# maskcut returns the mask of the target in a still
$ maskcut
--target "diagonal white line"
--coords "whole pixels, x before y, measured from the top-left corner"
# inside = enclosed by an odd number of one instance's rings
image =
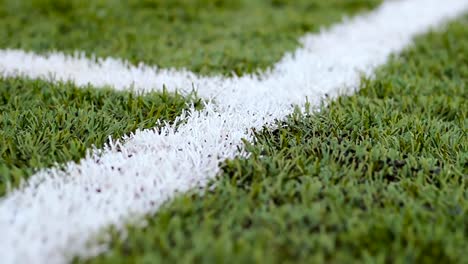
[[[359,87],[360,73],[370,75],[376,66],[383,64],[391,53],[400,51],[410,43],[413,36],[456,16],[468,9],[468,0],[408,0],[387,2],[371,14],[352,19],[317,35],[308,35],[303,38],[304,47],[284,57],[271,71],[259,76],[247,76],[239,78],[199,77],[187,72],[161,71],[146,67],[136,68],[116,62],[99,64],[90,63],[83,59],[66,58],[62,55],[43,57],[18,51],[3,51],[0,56],[1,68],[5,75],[23,74],[36,77],[52,72],[56,78],[71,79],[80,84],[112,85],[121,90],[133,83],[137,90],[149,90],[164,83],[170,87],[179,88],[195,86],[202,97],[214,99],[216,103],[208,103],[203,111],[188,111],[178,120],[184,120],[185,124],[178,127],[167,125],[156,131],[152,130],[140,131],[124,139],[124,143],[117,143],[82,160],[79,164],[69,163],[64,171],[52,168],[35,174],[29,183],[10,194],[0,202],[0,247],[3,263],[60,263],[68,261],[74,255],[90,256],[101,248],[85,246],[101,228],[114,224],[122,230],[124,222],[132,218],[156,211],[161,204],[180,192],[206,186],[207,182],[215,177],[219,170],[218,164],[224,160],[239,155],[238,148],[242,146],[242,139],[252,140],[251,128],[259,128],[289,114],[293,104],[302,104],[307,96],[316,104],[324,93],[336,94],[342,88],[354,89]],[[72,69],[81,64],[78,72]]]

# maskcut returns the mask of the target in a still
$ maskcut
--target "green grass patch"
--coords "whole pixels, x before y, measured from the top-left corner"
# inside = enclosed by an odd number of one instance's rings
[[[307,32],[312,32],[338,21],[345,15],[351,15],[377,6],[382,0],[297,0],[293,1],[275,0],[131,0],[126,1],[114,0],[84,1],[78,0],[0,0],[0,48],[16,48],[43,52],[55,50],[71,53],[77,50],[103,57],[109,56],[127,59],[134,63],[142,62],[163,67],[187,68],[202,74],[222,73],[224,74],[253,72],[267,67],[278,61],[285,52],[293,50],[298,46],[298,37]]]
[[[121,241],[116,234],[109,252],[89,261],[89,263],[155,263],[162,262],[193,263],[351,263],[465,263],[468,244],[468,144],[467,138],[468,16],[448,26],[445,32],[434,32],[418,39],[415,46],[410,48],[400,56],[393,57],[387,65],[378,70],[374,80],[364,80],[360,91],[356,95],[342,97],[311,114],[296,113],[280,124],[278,129],[257,131],[256,144],[247,146],[251,154],[249,159],[235,159],[226,162],[216,188],[201,195],[194,193],[184,195],[163,207],[156,215],[148,218],[148,225],[144,228],[129,227],[127,239]]]
[[[60,83],[56,84],[39,80],[29,80],[21,78],[0,78],[0,196],[5,194],[7,186],[17,186],[21,179],[27,178],[38,168],[50,167],[56,163],[62,163],[72,160],[76,161],[84,156],[87,150],[93,145],[100,148],[110,137],[118,138],[139,128],[150,128],[155,126],[158,119],[173,120],[186,107],[187,99],[177,94],[171,94],[166,91],[159,93],[154,92],[143,95],[135,95],[130,92],[119,92],[108,89],[78,88],[69,83]]]

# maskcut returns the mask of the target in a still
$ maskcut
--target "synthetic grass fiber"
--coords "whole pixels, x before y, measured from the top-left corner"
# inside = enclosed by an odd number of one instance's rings
[[[316,31],[323,27],[339,21],[345,15],[351,15],[377,6],[382,0],[298,0],[294,1],[272,0],[218,0],[214,1],[202,0],[132,0],[128,1],[110,0],[90,1],[68,0],[0,0],[0,47],[22,49],[43,52],[58,50],[70,53],[81,51],[101,57],[109,56],[127,59],[134,63],[143,62],[165,68],[171,67],[184,68],[203,74],[222,73],[239,75],[268,67],[280,59],[285,52],[294,50],[299,45],[298,38],[306,33]]]
[[[143,95],[135,95],[131,92],[117,92],[110,89],[95,89],[91,87],[79,88],[70,83],[51,83],[39,80],[31,80],[20,78],[0,78],[0,196],[5,194],[7,186],[16,186],[21,180],[26,178],[39,168],[47,168],[59,163],[71,161],[76,161],[85,156],[87,150],[93,146],[100,148],[111,138],[117,139],[135,130],[156,127],[158,119],[170,121],[180,114],[187,105],[189,98],[184,98],[177,94],[171,94],[165,91],[158,93],[154,92]]]
[[[378,70],[374,79],[363,80],[361,90],[355,95],[341,97],[320,108],[303,113],[298,112],[278,124],[278,129],[257,131],[255,144],[247,146],[252,156],[247,159],[240,158],[228,161],[223,166],[223,173],[213,189],[209,189],[202,195],[195,193],[183,195],[165,206],[154,216],[148,217],[146,228],[129,227],[126,239],[120,239],[115,233],[110,252],[87,261],[91,263],[219,262],[242,263],[316,262],[339,263],[359,262],[380,263],[464,263],[468,243],[468,177],[467,107],[468,53],[468,16],[448,26],[443,32],[434,32],[419,38],[414,47],[391,59],[388,65]]]

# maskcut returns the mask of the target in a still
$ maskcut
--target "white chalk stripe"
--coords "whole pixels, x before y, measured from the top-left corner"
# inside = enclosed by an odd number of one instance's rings
[[[375,67],[384,63],[391,53],[400,51],[410,43],[412,37],[462,13],[468,8],[468,0],[409,0],[387,2],[370,14],[352,19],[319,34],[305,36],[302,41],[305,46],[292,54],[286,55],[271,71],[259,77],[247,76],[241,78],[201,77],[186,72],[162,71],[144,67],[140,69],[116,62],[110,67],[90,63],[81,69],[103,70],[102,76],[110,76],[103,81],[96,75],[93,79],[72,70],[56,68],[54,74],[82,84],[92,81],[96,85],[109,84],[121,89],[132,83],[139,89],[148,90],[165,83],[170,87],[184,88],[193,83],[202,96],[216,99],[216,104],[208,103],[203,111],[189,111],[179,118],[187,123],[178,127],[167,125],[158,130],[139,131],[125,138],[122,143],[116,143],[82,160],[79,164],[69,163],[64,171],[52,168],[44,170],[33,176],[30,183],[11,193],[0,202],[0,249],[3,263],[62,263],[68,261],[73,255],[90,256],[102,249],[97,246],[87,247],[87,243],[103,228],[113,224],[122,230],[124,221],[155,212],[161,204],[181,192],[204,186],[219,173],[219,163],[240,154],[238,150],[242,145],[242,139],[252,140],[251,128],[259,128],[289,114],[293,104],[302,104],[307,96],[316,104],[324,93],[335,94],[344,87],[352,89],[359,87],[360,73],[371,74]],[[17,68],[11,65],[17,62],[14,55],[2,63],[3,70],[8,75],[20,73],[35,77],[39,76],[37,69],[42,63],[28,69],[28,60],[37,60],[40,56],[19,52]],[[73,63],[73,59],[59,55],[56,63]],[[122,80],[114,83],[113,75]],[[2,57],[13,53],[5,51]],[[141,83],[135,76],[145,79]],[[52,70],[50,65],[41,65]]]

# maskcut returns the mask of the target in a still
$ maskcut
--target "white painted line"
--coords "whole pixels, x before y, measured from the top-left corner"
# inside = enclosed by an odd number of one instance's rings
[[[168,124],[158,131],[140,131],[124,139],[124,143],[117,143],[82,160],[79,164],[69,163],[65,171],[50,168],[34,175],[28,184],[10,194],[0,202],[0,252],[3,263],[64,263],[74,255],[90,256],[101,249],[96,246],[90,248],[85,245],[104,227],[114,224],[122,229],[124,221],[155,212],[161,204],[181,192],[204,186],[219,173],[219,163],[239,154],[243,139],[252,140],[251,128],[260,128],[278,118],[283,118],[292,111],[292,104],[302,104],[306,96],[316,104],[324,93],[335,94],[344,87],[358,89],[360,72],[370,75],[375,67],[384,63],[391,53],[400,51],[410,43],[413,36],[456,16],[468,9],[468,0],[413,0],[388,2],[372,13],[346,22],[320,34],[304,36],[303,41],[304,47],[286,56],[269,72],[259,77],[249,76],[229,79],[220,77],[208,78],[198,77],[189,73],[178,73],[173,71],[139,70],[117,63],[109,68],[89,64],[90,72],[102,70],[105,81],[100,80],[98,75],[91,78],[85,74],[58,67],[53,71],[50,61],[36,62],[40,57],[27,53],[5,51],[1,56],[11,55],[7,61],[2,59],[3,70],[9,75],[16,69],[24,74],[35,77],[39,76],[37,68],[48,67],[57,76],[64,72],[61,78],[70,78],[79,83],[91,82],[95,85],[109,84],[122,88],[131,83],[145,90],[158,86],[158,79],[170,86],[182,88],[193,82],[201,96],[215,99],[216,104],[209,103],[202,112],[188,111],[178,119],[187,122],[177,128]],[[73,58],[57,57],[58,62],[74,63]],[[146,81],[138,83],[136,76],[147,76]],[[31,59],[36,66],[28,68]],[[112,76],[122,79],[114,83]],[[12,66],[18,61],[24,61]]]

